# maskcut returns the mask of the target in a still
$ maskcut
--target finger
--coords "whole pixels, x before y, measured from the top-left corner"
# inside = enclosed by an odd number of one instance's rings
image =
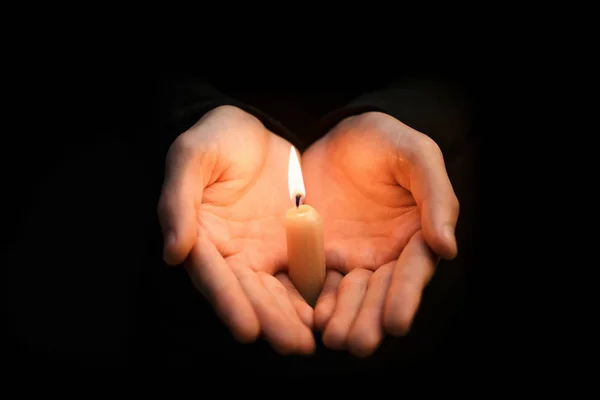
[[[175,141],[169,150],[166,161],[165,176],[158,207],[158,214],[164,238],[163,258],[167,264],[174,265],[182,263],[185,259],[194,245],[197,233],[196,206],[201,202],[204,185],[204,180],[202,168],[204,156],[199,146],[189,143],[188,136],[184,133]]]
[[[220,318],[230,330],[236,339],[241,342],[250,342],[256,340],[260,332],[259,320],[235,275],[212,243],[205,238],[199,237],[185,264],[186,268],[193,282],[207,298]]]
[[[327,325],[323,334],[323,341],[326,346],[335,350],[342,350],[346,348],[349,331],[361,306],[366,290],[368,281],[373,272],[365,269],[355,269],[346,275],[342,280],[339,286],[335,309]]]
[[[413,154],[410,167],[410,189],[421,211],[421,220],[424,237],[431,248],[441,257],[447,259],[452,259],[456,257],[458,250],[454,232],[459,214],[459,203],[448,176],[441,151],[435,142],[423,134],[419,134],[416,141],[413,145],[417,149]]]
[[[234,268],[234,271],[243,289],[250,301],[259,320],[263,337],[267,340],[276,351],[282,354],[288,354],[296,352],[298,348],[298,342],[296,337],[293,323],[283,312],[280,308],[276,300],[263,285],[259,276],[252,270],[245,268]]]
[[[314,310],[309,306],[301,295],[295,287],[289,278],[285,273],[281,272],[275,276],[284,286],[287,290],[291,301],[293,305],[298,316],[301,320],[308,328],[312,330],[314,323]]]
[[[315,328],[320,331],[323,332],[335,308],[338,287],[343,278],[343,275],[337,271],[328,269],[326,278],[323,287],[316,304],[314,314],[314,320]]]
[[[348,346],[350,353],[358,357],[366,357],[375,352],[383,340],[384,334],[382,323],[383,311],[386,296],[390,284],[394,262],[385,265],[376,270],[371,276],[369,280],[365,296],[359,312],[349,332],[348,339]]]
[[[393,335],[403,335],[407,333],[418,308],[423,290],[433,275],[438,259],[428,246],[420,230],[411,239],[402,252],[394,268],[389,289],[385,301],[383,324],[386,331]]]
[[[296,336],[297,348],[298,353],[309,354],[315,350],[315,342],[311,331],[303,322],[298,315],[289,295],[288,289],[275,277],[265,273],[258,273],[265,287],[275,299],[280,308],[291,323],[290,328],[294,330],[289,333]]]

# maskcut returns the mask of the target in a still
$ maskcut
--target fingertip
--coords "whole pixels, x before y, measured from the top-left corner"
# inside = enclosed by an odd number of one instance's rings
[[[222,320],[229,328],[233,336],[238,342],[247,344],[256,341],[260,335],[261,331],[260,323],[249,302],[244,298],[234,298],[228,299],[223,298],[215,300],[216,310]]]
[[[377,326],[370,324],[360,323],[360,316],[348,335],[348,349],[351,354],[359,358],[366,358],[373,354],[379,347],[383,338],[383,334],[381,324],[381,320],[377,321]]]
[[[333,310],[329,310],[318,302],[314,311],[314,328],[322,333],[325,329],[328,321],[331,315]]]
[[[285,356],[289,355],[293,353],[293,348],[290,347],[277,342],[269,342],[270,345],[273,350],[277,353],[283,356]]]
[[[348,344],[349,352],[356,357],[361,358],[366,358],[372,355],[378,348],[381,342],[380,338],[376,337],[375,335],[363,334],[359,336],[359,334],[350,334],[348,340]]]
[[[298,316],[303,323],[312,331],[314,324],[314,310],[305,300],[300,294],[295,287],[286,274],[280,272],[274,276],[285,286],[288,291],[288,294]]]
[[[446,246],[446,254],[442,256],[446,259],[453,259],[457,256],[458,252],[458,248],[456,239],[454,226],[450,224],[446,224],[442,229],[443,233],[443,240]]]
[[[166,264],[170,266],[175,266],[180,264],[184,262],[185,261],[185,257],[181,255],[181,252],[178,252],[176,248],[170,247],[165,246],[163,253],[163,259]]]
[[[303,327],[302,333],[300,338],[300,342],[298,348],[300,354],[310,355],[314,353],[316,349],[316,343],[313,336],[311,331],[305,327]]]
[[[302,353],[300,354],[307,355],[311,355],[315,353],[316,349],[316,343],[313,337],[311,339],[306,346],[302,349]]]
[[[310,339],[303,333],[295,332],[289,329],[283,329],[278,338],[266,338],[269,342],[274,351],[282,355],[305,354],[312,346]]]
[[[416,307],[407,303],[408,298],[404,297],[407,301],[401,300],[399,303],[404,305],[399,307],[393,306],[387,306],[384,312],[383,327],[387,333],[393,336],[405,336],[410,330],[415,312],[416,312]]]
[[[258,338],[260,334],[260,327],[258,322],[255,318],[254,320],[248,321],[242,324],[236,325],[232,330],[232,334],[235,340],[243,344],[247,344],[255,342]]]
[[[178,254],[177,243],[177,239],[174,233],[170,233],[166,236],[163,248],[163,259],[167,265],[173,266],[182,263],[183,259]]]
[[[163,252],[163,259],[168,265],[173,266],[183,263],[191,251],[194,246],[196,238],[196,233],[193,227],[189,227],[185,233],[179,234],[172,232],[168,233],[165,240]]]
[[[391,335],[396,337],[405,336],[408,332],[410,328],[410,322],[404,319],[392,318],[384,318],[384,328],[387,333]]]
[[[323,334],[323,342],[325,346],[333,350],[343,350],[346,346],[347,337],[347,333],[342,327],[337,324],[335,320],[332,320],[327,326]]]
[[[424,227],[423,232],[423,236],[428,245],[435,254],[444,259],[449,260],[455,259],[458,253],[458,249],[453,227],[449,223],[439,228],[431,227]]]
[[[324,284],[314,309],[314,324],[316,329],[321,332],[325,330],[328,322],[333,314],[337,300],[337,290],[343,278],[342,274],[334,270],[328,270]]]
[[[197,235],[197,226],[194,202],[198,195],[191,193],[183,189],[184,183],[166,185],[159,201],[158,212],[160,224],[164,235],[163,254],[163,260],[169,265],[177,265],[183,263],[196,243]]]
[[[351,354],[359,358],[365,358],[374,353],[379,344],[380,338],[376,333],[369,329],[361,329],[353,327],[348,336],[348,349]]]
[[[303,304],[298,311],[299,316],[302,321],[309,330],[312,330],[314,327],[314,310],[307,304]]]

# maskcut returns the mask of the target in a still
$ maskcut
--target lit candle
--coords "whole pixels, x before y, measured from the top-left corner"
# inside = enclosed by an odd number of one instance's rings
[[[288,175],[288,181],[290,197],[293,205],[286,213],[286,229],[289,276],[293,284],[310,306],[314,307],[322,288],[326,273],[323,224],[322,219],[314,208],[303,203],[306,194],[303,179],[300,162],[296,150],[292,145],[290,153]]]

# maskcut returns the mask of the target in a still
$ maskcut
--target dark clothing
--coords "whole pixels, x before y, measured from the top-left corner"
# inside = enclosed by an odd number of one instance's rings
[[[267,128],[288,140],[302,151],[344,118],[370,111],[384,112],[402,121],[414,121],[412,127],[428,135],[437,142],[444,154],[454,151],[463,144],[469,132],[470,110],[469,93],[455,82],[442,80],[427,81],[423,80],[392,79],[375,86],[371,83],[362,85],[362,90],[346,91],[322,91],[298,88],[294,93],[257,93],[258,86],[248,89],[231,88],[227,83],[186,77],[164,82],[162,99],[168,100],[160,110],[171,112],[164,117],[170,124],[170,132],[179,133],[190,127],[207,111],[221,105],[234,105],[258,117]],[[429,113],[429,117],[419,116],[425,110]]]
[[[475,235],[473,223],[477,210],[474,174],[477,149],[466,96],[451,84],[410,80],[371,83],[353,90],[333,86],[284,88],[279,82],[248,84],[232,81],[205,81],[188,78],[164,79],[155,91],[146,87],[143,98],[127,97],[110,113],[94,115],[88,107],[80,119],[62,124],[63,130],[87,131],[74,141],[56,139],[60,148],[50,156],[36,158],[43,163],[29,178],[16,214],[18,229],[7,255],[7,308],[9,343],[15,363],[70,363],[87,366],[195,366],[269,376],[279,373],[324,373],[365,372],[453,357],[463,352],[468,340],[465,321],[466,284]],[[442,262],[426,292],[412,331],[406,339],[387,339],[378,353],[369,360],[355,360],[346,354],[328,351],[320,345],[315,358],[278,357],[265,344],[243,345],[236,343],[189,281],[183,268],[168,267],[161,261],[162,241],[156,211],[163,175],[165,153],[172,140],[207,111],[221,104],[234,104],[258,116],[265,125],[303,150],[346,116],[372,110],[385,111],[437,141],[446,156],[448,170],[461,204],[461,216],[457,230],[460,255],[454,262]]]

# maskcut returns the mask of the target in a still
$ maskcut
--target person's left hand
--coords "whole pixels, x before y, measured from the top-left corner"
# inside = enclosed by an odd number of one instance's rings
[[[323,332],[323,341],[327,347],[338,350],[347,349],[356,356],[368,356],[378,348],[385,334],[402,335],[408,331],[420,302],[422,291],[431,278],[440,256],[450,260],[458,254],[454,233],[459,211],[459,204],[447,175],[441,151],[433,140],[390,116],[379,112],[370,112],[345,119],[304,153],[302,161],[306,187],[306,203],[312,205],[323,217],[325,228],[325,245],[328,274],[315,309],[315,327]]]

